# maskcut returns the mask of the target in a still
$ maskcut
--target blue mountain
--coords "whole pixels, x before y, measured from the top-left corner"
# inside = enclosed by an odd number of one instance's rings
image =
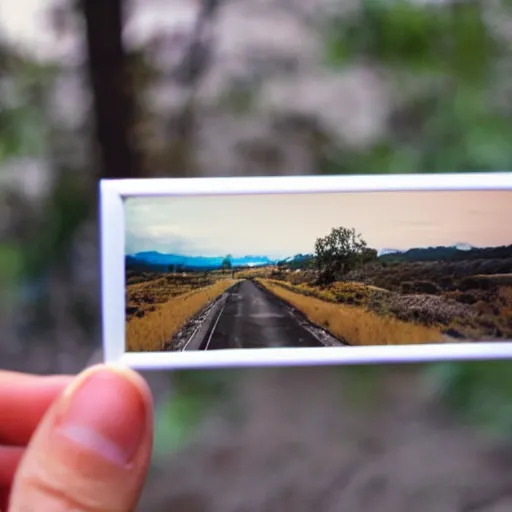
[[[196,270],[199,269],[213,270],[220,267],[227,256],[215,256],[211,257],[203,256],[189,256],[177,254],[165,254],[155,251],[148,251],[146,252],[140,252],[133,255],[127,255],[126,260],[127,266],[136,267],[145,267],[157,270],[167,270],[173,266],[178,266],[184,269]],[[275,262],[266,256],[258,255],[249,255],[241,257],[229,257],[232,267],[248,267],[268,265]]]

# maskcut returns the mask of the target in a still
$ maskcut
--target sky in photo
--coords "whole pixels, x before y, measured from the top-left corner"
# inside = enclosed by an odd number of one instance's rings
[[[316,238],[327,235],[333,227],[343,226],[356,229],[371,247],[378,249],[390,248],[395,249],[467,243],[476,246],[495,246],[511,244],[512,192],[502,191],[398,192],[255,195],[188,197],[135,197],[125,200],[126,222],[126,254],[132,254],[144,251],[155,251],[193,256],[246,255],[265,255],[275,259],[300,253],[313,252]]]

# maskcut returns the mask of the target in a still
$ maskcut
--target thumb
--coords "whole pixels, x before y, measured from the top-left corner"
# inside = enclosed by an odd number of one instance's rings
[[[128,369],[99,365],[84,371],[49,409],[33,436],[16,473],[12,489],[9,512],[21,512],[39,510],[81,510],[91,512],[127,512],[135,509],[148,469],[152,444],[152,401],[148,386],[138,374]]]

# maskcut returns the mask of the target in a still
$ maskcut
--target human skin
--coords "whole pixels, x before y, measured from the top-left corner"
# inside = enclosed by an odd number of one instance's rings
[[[122,367],[98,365],[86,370],[77,376],[38,376],[0,370],[0,511],[19,512],[38,510],[66,511],[70,510],[127,512],[135,508],[148,470],[153,440],[152,399],[148,386],[136,372]]]

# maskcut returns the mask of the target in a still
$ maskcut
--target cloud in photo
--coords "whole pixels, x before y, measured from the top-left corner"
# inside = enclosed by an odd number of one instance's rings
[[[133,197],[126,200],[126,252],[130,254],[149,250],[187,255],[217,256],[229,253],[235,256],[264,255],[271,257],[284,257],[298,253],[313,252],[316,238],[328,234],[333,227],[342,226],[357,229],[371,247],[400,249],[453,244],[463,242],[478,246],[495,246],[512,244],[512,236],[507,226],[512,214],[512,193],[507,191],[462,191],[458,192],[404,192],[242,195],[192,197]]]

